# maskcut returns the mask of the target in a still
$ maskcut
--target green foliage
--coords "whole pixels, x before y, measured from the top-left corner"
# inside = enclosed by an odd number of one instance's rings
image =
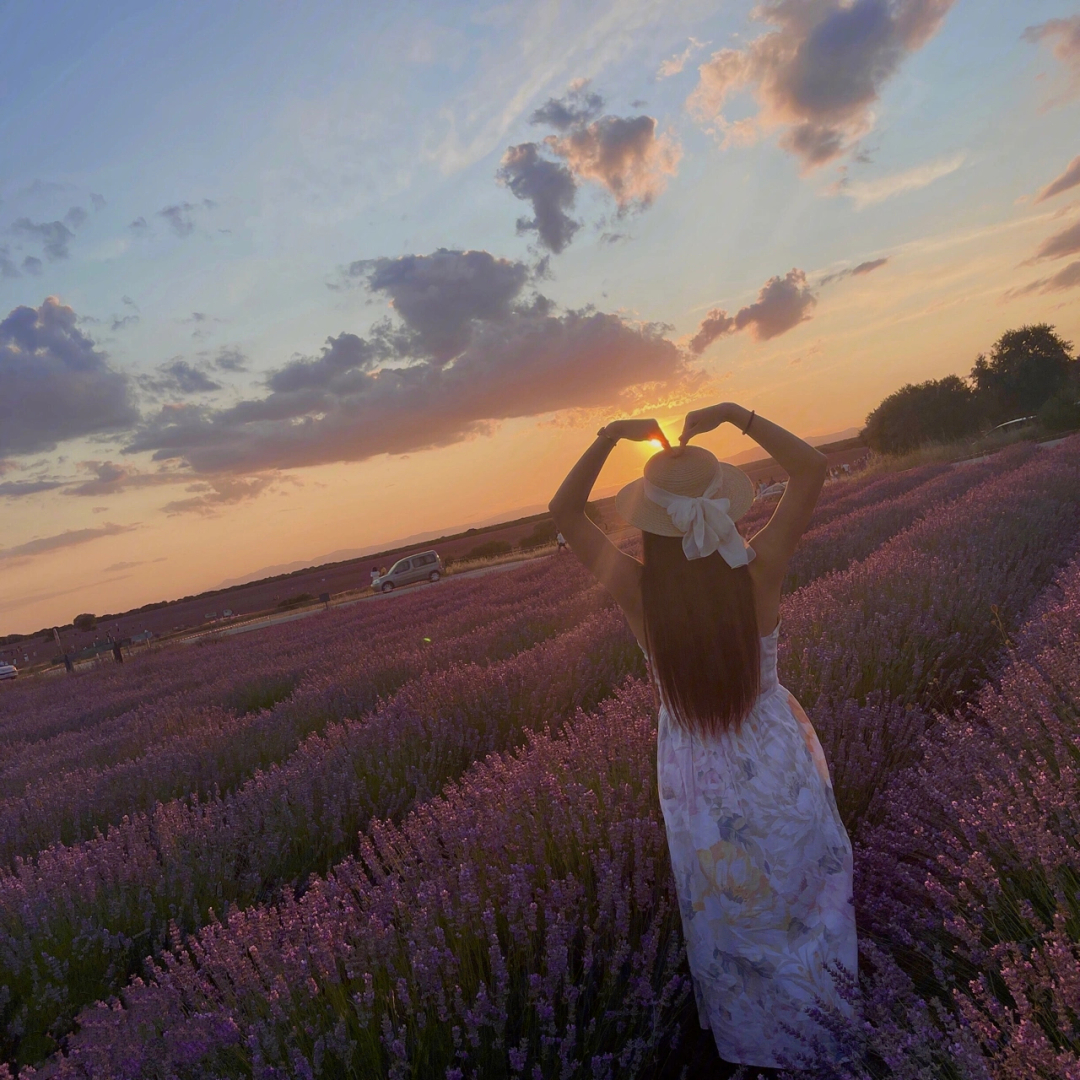
[[[978,431],[981,420],[980,406],[975,391],[955,374],[939,380],[931,380],[917,385],[909,384],[890,395],[869,415],[863,435],[868,445],[877,452],[894,454],[908,452],[926,443],[951,441]]]
[[[91,613],[84,613],[76,616],[73,622],[74,628],[81,631],[88,631],[97,627],[97,620],[95,615]]]
[[[1046,323],[1025,326],[1005,332],[993,346],[989,358],[979,355],[971,372],[971,380],[990,419],[999,422],[1037,413],[1048,400],[1063,391],[1077,367],[1077,362],[1070,357],[1071,345],[1056,334],[1053,327]]]
[[[286,598],[279,602],[277,606],[280,609],[287,609],[302,606],[305,604],[313,602],[315,598],[312,594],[306,593],[300,593]]]
[[[1075,389],[1068,387],[1064,391],[1047,400],[1037,414],[1040,425],[1049,432],[1064,432],[1080,428],[1080,388]]]
[[[468,559],[476,559],[489,558],[510,553],[512,549],[511,544],[504,540],[492,540],[471,548],[466,557]]]
[[[1061,338],[1050,324],[1027,325],[1003,333],[987,356],[979,355],[967,380],[954,375],[917,384],[909,384],[885,398],[868,417],[862,436],[874,451],[893,455],[908,453],[928,444],[956,441],[1009,420],[1036,415],[1045,431],[1065,431],[1080,426],[1080,411],[1075,404],[1080,397],[1080,360],[1071,357],[1072,344]]]

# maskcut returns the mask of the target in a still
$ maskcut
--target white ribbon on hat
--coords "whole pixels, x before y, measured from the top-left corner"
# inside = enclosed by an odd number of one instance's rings
[[[644,484],[644,495],[667,511],[674,526],[682,535],[682,545],[685,556],[689,560],[705,557],[718,551],[730,567],[735,568],[747,565],[755,556],[755,552],[743,540],[729,514],[730,499],[715,497],[723,485],[723,472],[718,469],[716,476],[701,497],[694,497],[678,495],[657,487],[645,479]]]

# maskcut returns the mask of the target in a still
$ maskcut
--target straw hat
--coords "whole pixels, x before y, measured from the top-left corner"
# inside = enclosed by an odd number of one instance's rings
[[[750,508],[754,500],[753,483],[742,470],[720,461],[709,451],[701,447],[690,445],[677,454],[670,450],[662,450],[648,460],[644,468],[644,476],[623,487],[616,496],[616,511],[624,521],[647,532],[665,536],[682,536],[682,531],[675,526],[668,511],[645,496],[645,482],[672,494],[700,498],[720,474],[721,484],[714,497],[730,500],[728,515],[732,521],[738,521]]]

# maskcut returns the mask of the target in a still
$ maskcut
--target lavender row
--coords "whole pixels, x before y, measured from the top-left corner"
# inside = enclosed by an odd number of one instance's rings
[[[981,524],[985,527],[987,523],[978,514],[981,505],[977,500],[973,500],[962,508],[968,512],[974,518],[974,522],[968,522],[968,526]],[[857,780],[865,785],[868,779],[862,773],[861,763],[857,760],[855,762],[855,768],[851,769],[849,773],[852,781]],[[1040,471],[1032,471],[1031,474],[1024,477],[1025,483],[1030,487],[1037,487],[1041,480],[1045,480]],[[237,951],[238,955],[244,955],[245,949],[240,947],[243,943],[238,944],[230,940],[226,946],[227,950]],[[926,591],[921,589],[918,582],[913,582],[912,588],[919,597],[926,599],[927,597]],[[840,746],[834,753],[834,766],[837,759],[842,760],[844,750],[849,750],[850,747]],[[847,706],[849,715],[853,712],[857,717],[860,706],[856,703]],[[302,996],[302,991],[300,987],[294,987],[289,1000],[295,1000],[298,995]],[[258,1011],[258,1005],[253,1001],[248,1001],[244,1003],[244,1008],[250,1009]],[[868,719],[876,714],[868,710],[863,714],[865,719]],[[785,608],[792,604],[794,598],[789,598],[785,603]],[[253,912],[250,917],[257,920],[260,916],[257,912]],[[314,1028],[322,1032],[325,1036],[328,1029],[319,1027]],[[1062,463],[1055,460],[1050,462],[1051,465],[1058,465]],[[837,784],[838,788],[841,786],[841,779],[838,774]],[[261,962],[267,960],[260,952],[259,957]],[[827,733],[827,729],[825,725],[821,725],[820,719],[819,722],[824,732]],[[858,731],[854,725],[848,725],[852,731]],[[278,1049],[284,1053],[286,1048],[284,1050],[284,1043]],[[270,961],[272,968],[272,963],[276,961],[276,957]],[[452,948],[450,954],[457,955]],[[448,895],[453,895],[453,892],[447,890]],[[881,714],[877,713],[877,718],[881,719]],[[839,603],[843,603],[843,597],[841,597]],[[651,753],[647,759],[651,762]],[[892,977],[899,977],[894,972]],[[448,987],[444,986],[443,989],[448,991]],[[943,523],[940,527],[944,528],[946,527]],[[267,909],[260,909],[263,913]],[[203,937],[204,941],[206,936],[204,933]],[[369,1030],[368,1035],[373,1034]],[[316,1052],[312,1047],[312,1053]],[[285,1062],[288,1059],[286,1054]],[[291,1049],[296,1050],[295,1046]],[[358,972],[362,969],[356,969]],[[367,974],[373,974],[368,971]],[[962,517],[960,523],[962,525]],[[858,637],[855,642],[858,642]],[[432,886],[433,890],[436,887]]]
[[[5,1055],[32,1062],[45,1054],[79,1008],[122,987],[147,954],[161,949],[169,922],[193,931],[211,914],[254,902],[355,850],[356,836],[372,816],[402,813],[415,798],[427,798],[479,756],[520,741],[526,728],[557,723],[579,704],[591,704],[608,693],[628,670],[641,670],[641,654],[618,613],[605,610],[575,629],[499,665],[460,665],[409,686],[371,718],[329,726],[323,735],[310,736],[285,764],[256,776],[230,796],[193,803],[179,800],[127,819],[98,839],[67,848],[58,845],[41,853],[34,863],[19,863],[15,875],[0,874],[0,982],[9,989],[3,1008]]]
[[[810,530],[803,538],[791,561],[784,585],[786,591],[793,591],[829,572],[840,570],[866,557],[888,539],[907,528],[934,508],[958,498],[986,479],[1008,473],[1024,464],[1041,451],[1032,443],[1023,443],[999,453],[984,461],[962,464],[938,473],[902,494],[853,509],[822,524],[815,519]]]
[[[190,714],[186,735],[161,741],[151,752],[107,769],[78,769],[64,774],[55,760],[44,759],[39,767],[54,779],[0,805],[0,836],[5,837],[0,851],[7,861],[14,854],[29,854],[53,840],[70,843],[88,836],[92,830],[118,820],[119,814],[192,791],[203,795],[215,784],[227,791],[248,772],[287,755],[304,735],[321,728],[327,710],[310,705],[309,696],[287,708],[279,706],[270,720],[223,721],[212,709]],[[984,463],[950,471],[891,501],[857,510],[808,535],[797,557],[796,578],[830,570],[839,558],[863,554],[900,529],[926,508],[964,491],[989,476],[1015,468],[1038,450],[1026,445]],[[243,732],[241,761],[224,770],[219,764],[229,753],[229,743]],[[268,749],[251,728],[271,727],[276,736]],[[171,732],[178,726],[166,705],[161,711],[163,725]],[[350,671],[335,672],[334,684],[349,683]],[[297,718],[285,720],[284,742],[278,734],[282,715]],[[373,685],[386,685],[376,678],[368,678]]]
[[[1080,545],[1080,436],[1049,450],[1044,450],[1018,469],[984,482],[959,499],[931,511],[917,523],[844,572],[819,578],[790,596],[784,606],[780,661],[782,681],[804,702],[883,699],[902,704],[946,709],[984,680],[1008,633],[1018,628],[1028,608]]]
[[[944,717],[925,742],[922,765],[897,776],[889,787],[885,821],[865,839],[859,895],[868,925],[887,940],[909,967],[934,972],[933,993],[955,999],[983,1045],[995,1077],[1002,1079],[1080,1076],[1080,766],[1080,558],[1063,571],[1020,636],[999,681],[986,687],[967,711],[952,719]]]
[[[6,835],[6,854],[29,854],[52,838],[68,843],[87,835],[87,830],[117,820],[117,812],[135,809],[147,799],[166,799],[191,791],[205,793],[214,782],[227,791],[245,771],[235,766],[228,775],[215,768],[226,749],[217,749],[226,732],[245,730],[251,723],[224,722],[221,731],[206,744],[190,728],[208,728],[222,722],[211,709],[191,714],[185,746],[173,747],[171,740],[155,747],[156,752],[109,769],[77,769],[0,806],[0,835]],[[1027,444],[980,464],[949,470],[937,479],[923,482],[904,496],[852,512],[822,529],[810,531],[796,557],[795,579],[813,577],[869,551],[935,503],[953,497],[989,476],[1017,467],[1038,450]],[[301,736],[321,727],[316,718],[323,715],[322,709],[293,709],[301,721],[292,726]],[[254,743],[250,769],[278,759],[294,747],[287,741],[268,754]],[[41,754],[38,768],[54,778],[64,765]],[[171,721],[173,711],[166,704],[160,711],[163,726],[171,733],[177,725]],[[125,776],[134,776],[130,801],[125,796]],[[861,493],[848,493],[842,504],[864,497]],[[347,682],[347,675],[337,671],[332,680],[337,683]],[[910,486],[917,470],[911,470],[901,486]],[[157,761],[173,762],[178,768],[158,768]],[[869,488],[880,491],[884,480],[879,479]],[[80,752],[76,739],[69,753]]]
[[[155,971],[152,984],[138,982],[125,992],[126,1008],[89,1010],[67,1058],[41,1071],[49,1077],[413,1075],[448,1077],[633,1076],[653,1058],[664,1037],[657,1018],[670,1015],[688,990],[676,924],[678,916],[650,767],[655,735],[651,690],[639,681],[591,717],[579,716],[559,739],[533,735],[526,750],[476,766],[458,786],[414,811],[400,828],[382,821],[362,845],[361,859],[349,858],[299,899],[233,914],[225,925],[214,923]]]
[[[934,511],[849,570],[821,578],[784,599],[779,676],[807,708],[836,775],[837,802],[843,817],[853,831],[871,817],[887,777],[917,759],[919,739],[932,725],[932,712],[955,709],[991,675],[1007,642],[1055,571],[1080,548],[1080,439],[1073,439],[1003,476],[983,482],[965,496]]]
[[[430,1075],[454,1078],[623,1077],[654,1075],[687,1007],[693,1010],[665,836],[654,791],[654,706],[648,686],[635,682],[594,716],[579,716],[558,739],[533,736],[526,751],[486,760],[444,795],[417,808],[400,827],[380,821],[362,843],[360,858],[349,858],[299,898],[235,913],[223,924],[215,922],[162,958],[149,979],[132,982],[115,1008],[102,1004],[84,1013],[65,1054],[33,1075],[59,1078],[181,1076],[188,1078]],[[947,1017],[934,1017],[889,957],[864,942],[860,1025],[830,1019],[850,1058],[839,1068],[814,1054],[792,1064],[833,1080],[868,1080],[872,1061],[897,1066],[892,1077],[954,1076],[958,1080],[987,1080],[971,1033]]]
[[[52,769],[21,796],[0,800],[0,861],[9,867],[16,856],[27,857],[54,841],[70,845],[118,822],[123,815],[152,809],[155,803],[181,797],[204,798],[215,792],[228,792],[259,769],[264,769],[292,754],[303,739],[333,723],[361,715],[381,697],[397,690],[405,681],[420,679],[453,663],[486,663],[573,627],[599,608],[602,592],[594,587],[560,600],[531,604],[452,637],[445,626],[439,641],[407,648],[392,643],[344,660],[335,673],[308,680],[291,697],[268,710],[235,716],[216,708],[164,705],[157,713],[159,732],[144,753],[106,768]]]
[[[356,649],[408,625],[423,633],[422,626],[482,598],[486,604],[512,604],[516,594],[558,590],[562,579],[580,587],[586,579],[579,568],[559,567],[546,558],[514,573],[515,583],[502,579],[450,580],[437,586],[422,586],[391,600],[376,599],[333,610],[312,618],[266,627],[258,633],[207,639],[195,645],[137,655],[122,667],[112,665],[68,678],[36,680],[7,689],[0,699],[0,743],[5,761],[27,744],[68,732],[87,730],[139,707],[169,699],[183,700],[192,705],[218,704],[238,712],[249,705],[248,697],[258,701],[262,683],[297,683],[312,671],[333,670],[335,649],[343,642]],[[237,672],[245,672],[245,681],[238,685]]]
[[[21,795],[33,780],[75,768],[102,768],[132,757],[185,728],[184,715],[202,710],[244,715],[293,696],[308,685],[323,684],[350,670],[356,663],[383,656],[388,678],[356,696],[351,716],[373,705],[377,697],[393,691],[402,676],[389,673],[394,656],[412,656],[419,646],[439,645],[496,619],[519,616],[521,609],[576,595],[588,586],[582,571],[557,575],[546,559],[540,565],[502,575],[484,592],[483,581],[421,590],[391,601],[360,606],[378,609],[378,617],[366,620],[358,629],[351,619],[338,619],[338,611],[294,626],[271,628],[269,645],[261,637],[228,639],[192,650],[174,648],[142,665],[125,665],[127,676],[148,699],[137,707],[83,727],[68,730],[10,751],[0,773],[0,795]],[[189,692],[171,692],[167,678],[173,670],[201,672],[205,680]],[[99,688],[93,676],[81,676],[76,680],[83,699],[91,706]],[[33,697],[26,704],[26,726],[31,727],[36,717]],[[506,647],[513,652],[522,635],[508,633]]]
[[[838,482],[824,487],[815,508],[809,528],[817,528],[845,515],[895,498],[950,470],[951,466],[937,463],[883,475],[878,474]],[[764,500],[756,503],[739,522],[740,532],[747,537],[765,524],[771,516],[777,504],[776,500]]]

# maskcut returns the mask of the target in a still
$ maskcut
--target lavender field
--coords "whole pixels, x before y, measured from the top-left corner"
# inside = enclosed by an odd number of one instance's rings
[[[671,1078],[709,1058],[696,1025],[655,782],[655,708],[640,651],[612,603],[571,558],[550,557],[480,579],[461,579],[252,634],[148,654],[120,667],[0,689],[0,1076],[135,1078],[292,1077]],[[1047,449],[1023,443],[977,463],[932,466],[829,485],[792,565],[781,613],[780,678],[811,714],[830,763],[838,804],[855,845],[862,1022],[837,1026],[850,1060],[837,1068],[808,1047],[801,1065],[822,1078],[1080,1079],[1080,435]],[[739,527],[759,528],[772,508],[756,506]]]

